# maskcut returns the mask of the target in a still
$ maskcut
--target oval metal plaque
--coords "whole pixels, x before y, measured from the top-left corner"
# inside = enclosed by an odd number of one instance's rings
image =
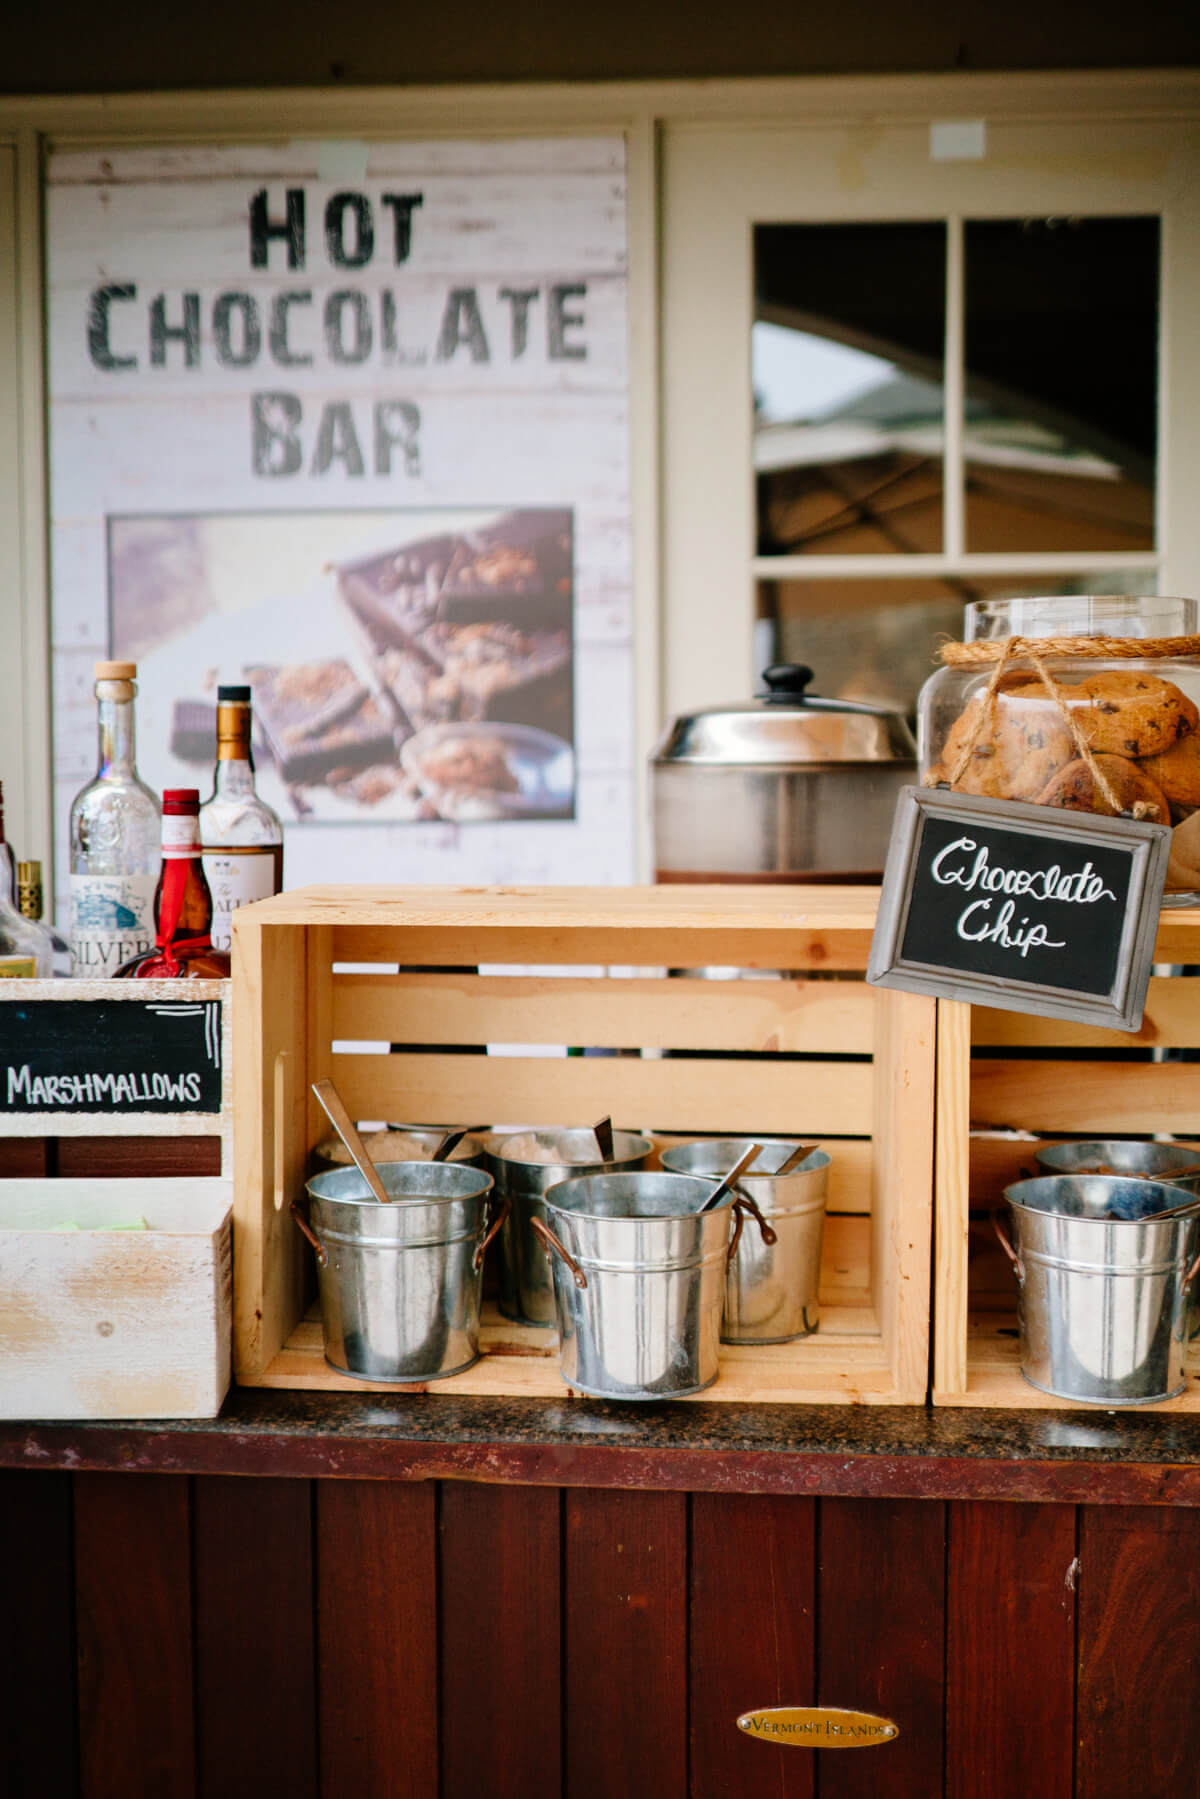
[[[892,1721],[877,1715],[837,1708],[806,1708],[781,1707],[752,1711],[739,1715],[737,1727],[753,1738],[782,1745],[811,1748],[846,1748],[882,1745],[896,1740],[899,1734],[898,1726]]]

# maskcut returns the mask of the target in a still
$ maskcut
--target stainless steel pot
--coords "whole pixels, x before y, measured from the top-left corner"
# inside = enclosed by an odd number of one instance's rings
[[[488,1243],[501,1224],[507,1201],[489,1216],[492,1181],[487,1171],[449,1162],[388,1162],[377,1166],[390,1203],[376,1201],[356,1167],[329,1171],[308,1180],[309,1217],[293,1204],[293,1216],[315,1248],[325,1359],[340,1372],[375,1381],[412,1382],[443,1378],[470,1366],[477,1358],[483,1258]]]
[[[777,665],[765,671],[766,694],[750,701],[707,709],[673,719],[653,752],[651,767],[655,876],[658,882],[783,882],[797,879],[872,883],[881,879],[898,791],[916,778],[916,745],[902,716],[863,704],[821,698],[806,692],[813,671],[801,666]]]
[[[815,1149],[788,1174],[775,1175],[797,1147],[795,1140],[759,1138],[760,1154],[735,1184],[735,1190],[752,1198],[775,1232],[775,1242],[767,1243],[753,1229],[744,1234],[727,1270],[721,1340],[728,1343],[765,1344],[788,1341],[817,1332],[819,1325],[818,1292],[826,1210],[826,1191],[830,1156]],[[672,1146],[660,1154],[665,1170],[717,1179],[733,1166],[749,1146],[749,1139],[710,1138]]]
[[[1178,1187],[1141,1178],[1090,1174],[1043,1176],[1015,1183],[1005,1188],[1014,1226],[1014,1243],[1009,1243],[997,1218],[993,1220],[1018,1280],[1022,1376],[1035,1388],[1060,1397],[1102,1404],[1145,1404],[1174,1397],[1184,1390],[1185,1322],[1190,1288],[1196,1277],[1200,1199]]]
[[[727,1190],[708,1211],[701,1210],[714,1194],[716,1182],[681,1174],[655,1171],[585,1176],[558,1183],[544,1195],[544,1217],[532,1226],[552,1256],[560,1341],[560,1368],[567,1385],[597,1397],[644,1400],[674,1398],[702,1390],[716,1380],[726,1264],[737,1248],[746,1200]],[[730,1228],[735,1209],[739,1219],[731,1241]]]
[[[622,1130],[613,1132],[613,1158],[610,1162],[597,1161],[597,1142],[591,1128],[492,1133],[483,1139],[483,1163],[500,1192],[511,1204],[500,1239],[500,1309],[504,1315],[522,1323],[552,1328],[556,1321],[554,1285],[543,1247],[532,1229],[534,1219],[545,1220],[544,1198],[549,1188],[574,1176],[641,1169],[654,1148],[650,1138]]]

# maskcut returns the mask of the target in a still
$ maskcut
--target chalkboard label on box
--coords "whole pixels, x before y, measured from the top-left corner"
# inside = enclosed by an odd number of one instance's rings
[[[867,977],[870,983],[1132,1031],[1140,1026],[1153,954],[1171,836],[1169,826],[909,786],[899,795]]]
[[[222,1105],[222,1006],[219,1000],[138,999],[29,998],[6,1002],[0,1015],[0,1113],[11,1115],[62,1113],[77,1115],[220,1113]]]

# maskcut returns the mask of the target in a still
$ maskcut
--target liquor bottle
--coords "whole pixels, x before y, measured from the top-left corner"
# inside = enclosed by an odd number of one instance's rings
[[[230,973],[230,956],[213,948],[210,933],[214,907],[202,864],[199,825],[199,794],[195,788],[163,791],[161,872],[154,898],[155,947],[123,964],[116,973],[123,978],[226,978]]]
[[[251,744],[251,689],[247,686],[223,686],[218,687],[217,750],[213,793],[200,809],[200,831],[204,867],[214,905],[212,936],[214,947],[227,951],[231,948],[233,911],[243,905],[279,892],[282,886],[283,828],[277,815],[256,793]]]
[[[17,904],[16,864],[12,848],[5,839],[4,824],[3,787],[0,782],[0,891],[7,895],[13,905]]]
[[[0,884],[0,978],[50,978],[54,972],[52,944],[49,933],[42,924],[22,916]]]
[[[69,943],[54,926],[46,923],[43,917],[43,896],[42,867],[39,860],[22,861],[17,864],[17,883],[18,909],[25,918],[42,925],[50,938],[52,950],[52,971],[55,977],[69,976],[71,972],[71,951]]]
[[[145,952],[153,942],[153,900],[160,859],[160,813],[157,798],[137,775],[135,761],[134,699],[137,691],[135,663],[106,661],[95,664],[99,749],[97,775],[77,795],[70,814],[70,936],[73,974],[78,977],[109,978],[131,957]]]

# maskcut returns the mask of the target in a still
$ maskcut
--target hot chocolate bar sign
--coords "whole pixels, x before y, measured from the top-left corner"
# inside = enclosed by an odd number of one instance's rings
[[[1171,835],[1169,826],[910,786],[897,803],[867,979],[875,984],[1132,1031],[1141,1023],[1156,936]]]

